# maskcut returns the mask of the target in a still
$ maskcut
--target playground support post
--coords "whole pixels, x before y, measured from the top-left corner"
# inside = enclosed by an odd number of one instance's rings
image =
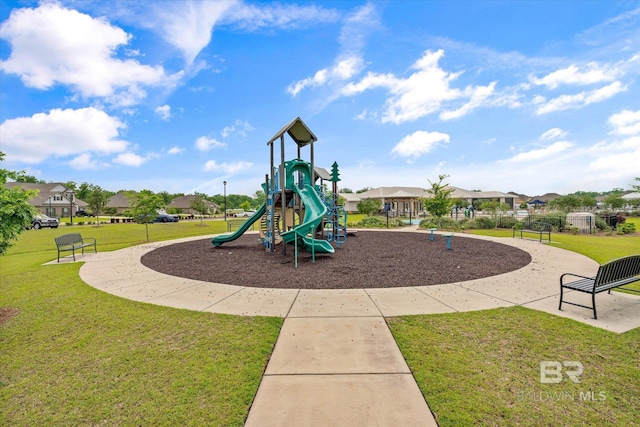
[[[281,137],[281,170],[279,174],[280,176],[281,208],[281,217],[285,217],[286,204],[285,181],[286,183],[285,170],[285,152],[284,133]],[[275,247],[275,222],[273,225],[273,244]],[[284,255],[286,255],[286,244],[283,244],[282,253]]]

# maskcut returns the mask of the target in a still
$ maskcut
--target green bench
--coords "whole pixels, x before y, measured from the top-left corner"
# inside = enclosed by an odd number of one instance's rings
[[[84,248],[93,246],[94,252],[97,253],[96,242],[95,238],[84,238],[78,233],[71,233],[56,237],[55,240],[58,252],[58,263],[59,261],[61,252],[72,252],[74,262],[75,260],[75,250],[81,250],[84,255]]]
[[[593,310],[594,319],[597,319],[595,296],[598,293],[606,291],[610,293],[613,288],[619,288],[635,292],[640,292],[634,289],[624,288],[622,286],[635,282],[640,281],[640,255],[632,255],[611,261],[600,266],[595,277],[590,277],[569,273],[562,274],[560,278],[560,299],[559,310],[562,310],[562,303],[565,303]],[[592,294],[592,307],[572,302],[564,301],[564,289],[572,290]],[[572,276],[580,278],[570,283],[564,283],[565,276]]]

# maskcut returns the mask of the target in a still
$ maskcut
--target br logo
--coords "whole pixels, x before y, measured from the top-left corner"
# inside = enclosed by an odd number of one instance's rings
[[[565,361],[561,362],[557,361],[540,361],[540,382],[548,384],[553,383],[560,383],[563,378],[563,373],[574,383],[580,383],[580,377],[584,370],[583,363],[576,361]]]

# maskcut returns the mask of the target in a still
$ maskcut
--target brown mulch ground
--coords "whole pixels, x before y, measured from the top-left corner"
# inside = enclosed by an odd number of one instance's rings
[[[295,268],[294,246],[287,246],[287,255],[283,256],[280,244],[276,253],[266,253],[256,234],[244,235],[215,249],[209,239],[175,244],[157,249],[143,256],[141,261],[144,265],[157,271],[171,275],[211,282],[263,288],[344,289],[435,285],[463,281],[496,275],[516,270],[531,262],[529,253],[507,245],[475,239],[452,236],[451,241],[452,250],[446,250],[445,238],[439,235],[431,242],[427,233],[370,231],[358,231],[357,236],[349,236],[346,242],[333,254],[317,254],[314,264],[310,253],[300,250],[298,258],[298,268]]]

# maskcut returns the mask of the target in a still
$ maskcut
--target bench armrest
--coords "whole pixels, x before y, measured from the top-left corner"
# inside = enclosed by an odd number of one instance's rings
[[[586,279],[595,279],[595,277],[591,276],[586,276],[570,273],[565,273],[560,276],[560,280],[561,286],[563,283],[563,278],[566,276],[571,276]]]
[[[96,239],[95,238],[87,237],[83,237],[82,239],[82,243],[92,243],[90,242],[85,242],[88,240],[92,240],[94,245],[96,243]]]

